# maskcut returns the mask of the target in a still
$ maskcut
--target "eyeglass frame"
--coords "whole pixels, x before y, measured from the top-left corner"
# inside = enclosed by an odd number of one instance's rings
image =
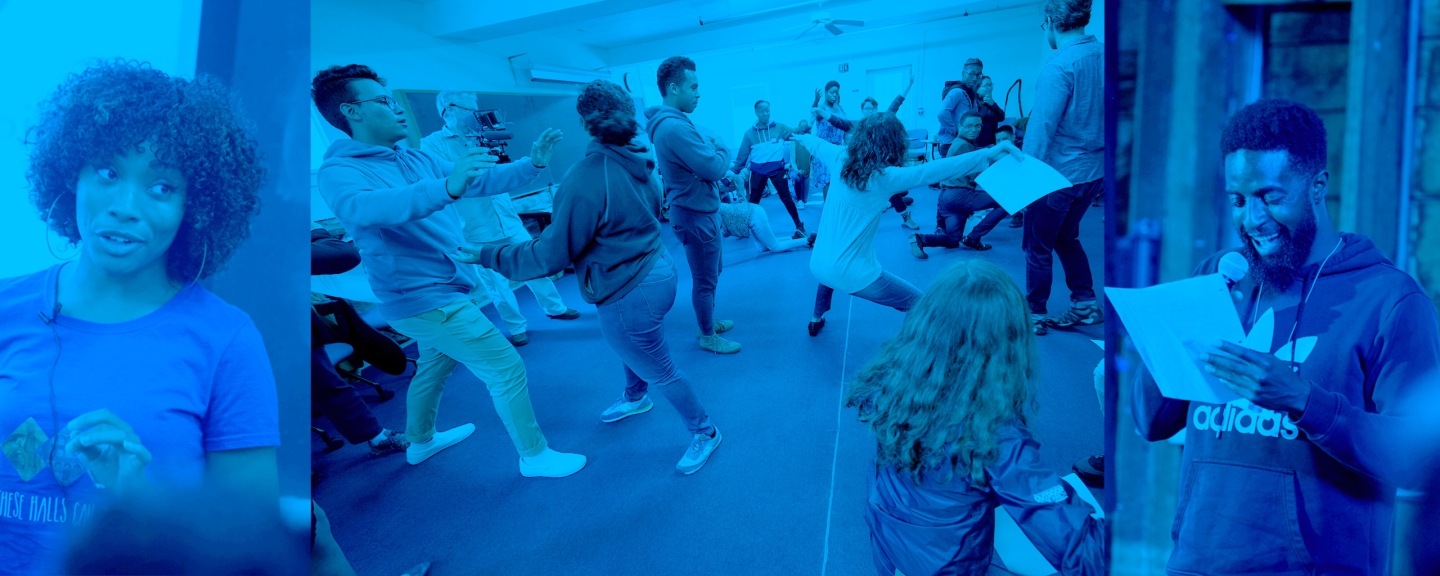
[[[342,104],[353,104],[357,105],[365,103],[378,101],[388,107],[393,113],[402,113],[404,110],[399,101],[391,96],[386,95],[382,95],[370,99],[344,102]],[[388,105],[386,101],[390,102]]]

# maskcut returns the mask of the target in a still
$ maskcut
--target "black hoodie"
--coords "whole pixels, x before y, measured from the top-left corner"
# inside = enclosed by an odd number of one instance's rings
[[[1177,542],[1166,569],[1171,574],[1385,574],[1387,565],[1396,487],[1414,487],[1413,455],[1404,454],[1407,422],[1396,416],[1412,408],[1407,398],[1440,370],[1440,331],[1435,308],[1414,279],[1394,266],[1364,235],[1342,234],[1343,244],[1323,264],[1302,268],[1303,281],[1283,293],[1259,290],[1251,277],[1235,286],[1245,297],[1236,306],[1250,346],[1270,352],[1295,370],[1314,387],[1299,420],[1239,400],[1222,405],[1164,399],[1148,374],[1139,379],[1131,405],[1137,424],[1148,440],[1160,440],[1186,429],[1178,509],[1171,533]],[[1215,274],[1222,252],[1203,262],[1197,274]],[[1332,246],[1314,247],[1330,253]]]
[[[516,244],[482,246],[478,264],[517,281],[550,276],[574,262],[584,301],[602,306],[623,298],[648,275],[655,262],[665,252],[660,237],[661,189],[650,176],[655,167],[654,158],[645,146],[634,143],[623,147],[608,145],[592,139],[587,147],[585,157],[566,172],[555,194],[552,224],[536,239]]]

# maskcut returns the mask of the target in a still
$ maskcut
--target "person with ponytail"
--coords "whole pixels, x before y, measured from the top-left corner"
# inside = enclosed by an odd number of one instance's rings
[[[599,79],[585,86],[575,105],[584,127],[592,137],[584,158],[568,169],[555,195],[553,222],[538,238],[524,243],[462,247],[462,258],[515,279],[540,278],[574,264],[583,299],[597,306],[602,335],[622,361],[626,385],[622,397],[600,415],[607,424],[649,411],[654,405],[647,393],[651,385],[656,386],[681,416],[692,439],[676,470],[688,475],[700,470],[723,438],[692,390],[691,379],[672,362],[664,334],[663,319],[675,303],[678,281],[674,261],[660,240],[661,187],[653,176],[656,164],[652,150],[635,141],[640,128],[633,100],[620,86]]]
[[[865,517],[871,533],[872,555],[877,575],[992,575],[996,507],[1009,514],[1048,562],[1064,575],[1100,575],[1105,573],[1104,525],[1070,485],[1043,464],[1039,444],[1029,430],[1035,414],[1038,354],[1024,295],[1004,270],[983,260],[964,260],[943,272],[907,315],[899,333],[885,344],[847,387],[846,407],[858,407],[858,416],[876,438],[876,453]]]
[[[1008,153],[1023,161],[1024,153],[1008,142],[996,146],[911,167],[902,167],[908,148],[908,136],[901,122],[890,112],[878,112],[859,121],[850,142],[843,148],[809,135],[794,136],[818,161],[816,171],[831,170],[833,189],[822,216],[811,259],[811,272],[820,282],[813,315],[808,328],[811,336],[819,335],[836,289],[904,312],[921,296],[921,291],[904,280],[882,270],[874,246],[880,216],[889,206],[892,193],[980,172]]]
[[[83,527],[102,503],[133,497],[160,487],[197,487],[202,483],[255,498],[256,505],[273,506],[279,490],[275,449],[280,441],[276,382],[259,329],[247,314],[207,290],[199,282],[222,271],[246,239],[267,174],[251,126],[230,90],[208,76],[184,80],[135,61],[101,61],[64,80],[40,105],[37,123],[28,130],[30,199],[47,229],[77,247],[73,257],[42,271],[0,281],[0,431],[4,456],[0,469],[0,573],[58,574],[67,529]]]

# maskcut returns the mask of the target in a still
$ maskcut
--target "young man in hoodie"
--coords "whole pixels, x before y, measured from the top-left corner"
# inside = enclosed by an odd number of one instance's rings
[[[512,342],[517,346],[524,346],[529,340],[527,333],[528,322],[519,310],[514,291],[521,285],[528,286],[547,316],[552,319],[573,320],[580,316],[579,312],[565,305],[551,278],[539,278],[521,283],[509,280],[492,271],[480,270],[476,275],[494,302],[497,310],[512,334]],[[493,196],[461,199],[454,204],[463,224],[463,233],[467,242],[473,244],[522,242],[530,238],[509,194],[501,194]],[[435,99],[444,124],[442,128],[422,139],[422,150],[450,162],[456,161],[471,148],[470,136],[460,122],[462,114],[475,114],[478,109],[476,93],[463,91],[441,91]]]
[[[585,456],[551,451],[535,417],[528,393],[526,370],[518,354],[469,297],[477,282],[474,268],[446,256],[464,242],[460,220],[450,205],[461,198],[501,195],[532,182],[547,163],[561,133],[547,129],[532,148],[532,156],[499,167],[485,149],[470,150],[453,164],[422,151],[395,146],[408,135],[403,110],[375,72],[361,64],[324,69],[312,81],[312,100],[326,120],[352,137],[332,143],[317,174],[320,195],[355,239],[372,288],[381,301],[378,309],[395,330],[418,341],[421,356],[407,396],[407,461],[414,466],[473,433],[473,423],[437,433],[436,420],[441,393],[457,362],[465,364],[488,388],[498,414],[520,455],[519,467],[523,476],[566,477],[585,466]]]
[[[716,139],[703,137],[686,114],[695,110],[700,95],[695,63],[682,55],[664,60],[657,70],[657,79],[664,104],[646,109],[646,132],[656,148],[656,157],[670,209],[669,218],[677,236],[684,245],[692,276],[692,302],[699,327],[700,348],[722,354],[732,354],[740,351],[741,345],[717,335],[732,328],[733,321],[714,319],[715,290],[722,267],[721,224],[718,213],[720,198],[716,183],[726,175],[730,162],[730,153]]]
[[[753,107],[758,121],[746,130],[739,150],[730,171],[737,176],[748,165],[752,175],[749,186],[749,204],[759,204],[767,182],[772,184],[791,217],[796,229],[792,238],[800,239],[806,236],[804,224],[799,218],[796,205],[792,198],[786,177],[786,167],[791,164],[787,139],[793,132],[789,127],[770,120],[770,102],[760,99]]]
[[[1139,430],[1150,440],[1161,440],[1187,429],[1179,505],[1173,531],[1177,543],[1166,567],[1170,574],[1386,574],[1396,489],[1408,487],[1414,474],[1404,465],[1416,459],[1401,428],[1410,394],[1440,367],[1440,335],[1435,308],[1415,280],[1392,264],[1364,235],[1336,232],[1327,209],[1326,133],[1320,117],[1304,105],[1284,100],[1261,100],[1238,111],[1221,132],[1226,188],[1241,248],[1250,272],[1234,286],[1237,313],[1248,334],[1246,346],[1225,343],[1203,355],[1206,369],[1242,398],[1219,406],[1164,398],[1149,375],[1137,380],[1132,408]],[[1196,274],[1215,274],[1223,252],[1203,261]]]
[[[980,112],[979,105],[979,98],[975,92],[983,76],[983,62],[977,58],[970,58],[963,64],[961,81],[946,88],[942,94],[942,100],[937,119],[939,126],[936,138],[939,157],[948,157],[948,150],[951,143],[958,135],[961,115],[968,111]]]

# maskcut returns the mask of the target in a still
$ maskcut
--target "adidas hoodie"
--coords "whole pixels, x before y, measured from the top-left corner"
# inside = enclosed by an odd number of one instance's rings
[[[1171,532],[1176,544],[1166,569],[1172,575],[1227,574],[1386,574],[1396,488],[1413,487],[1415,471],[1410,468],[1400,414],[1407,409],[1407,396],[1435,373],[1440,356],[1440,337],[1436,309],[1412,277],[1393,266],[1364,235],[1342,234],[1343,243],[1324,264],[1302,268],[1303,279],[1284,293],[1261,291],[1250,277],[1235,285],[1244,298],[1236,306],[1250,347],[1273,353],[1314,385],[1306,407],[1298,420],[1239,400],[1222,405],[1164,399],[1148,374],[1138,380],[1131,407],[1141,433],[1153,442],[1186,430],[1178,508]],[[1222,252],[1202,262],[1196,274],[1215,274]]]
[[[784,140],[794,132],[787,126],[771,121],[764,129],[751,125],[743,135],[742,142],[731,171],[738,173],[748,164],[753,174],[764,177],[774,176],[784,173],[790,146]]]
[[[378,309],[389,320],[401,319],[428,312],[467,296],[476,285],[477,277],[471,265],[456,263],[446,255],[464,243],[460,218],[451,206],[455,201],[446,190],[446,180],[454,165],[420,150],[377,146],[342,138],[331,145],[316,176],[321,197],[354,238],[373,291],[381,300]],[[533,182],[540,172],[527,157],[488,170],[474,180],[462,198],[502,195]]]

